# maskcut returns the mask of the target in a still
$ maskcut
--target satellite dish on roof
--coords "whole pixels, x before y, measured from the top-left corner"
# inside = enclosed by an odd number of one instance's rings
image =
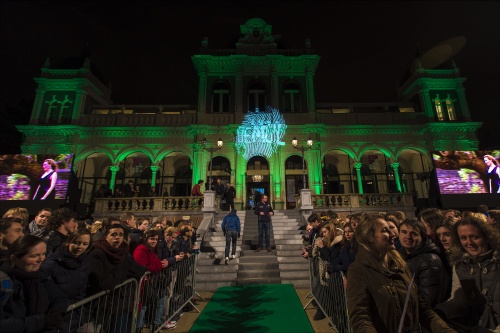
[[[438,44],[429,50],[414,61],[411,66],[411,72],[413,73],[419,66],[418,62],[420,62],[420,66],[426,69],[432,69],[437,67],[443,63],[450,59],[458,53],[463,47],[465,45],[466,39],[464,36],[457,36],[444,41]]]

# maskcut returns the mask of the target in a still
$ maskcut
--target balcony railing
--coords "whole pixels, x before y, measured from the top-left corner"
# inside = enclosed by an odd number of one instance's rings
[[[203,197],[187,196],[171,196],[167,197],[142,197],[120,198],[99,198],[95,200],[94,214],[98,215],[128,212],[138,213],[143,212],[160,214],[170,212],[201,212],[203,205]]]
[[[330,194],[312,195],[312,203],[314,209],[348,209],[350,210],[359,208],[360,209],[391,207],[395,209],[399,207],[414,207],[413,198],[412,194],[402,193],[379,193],[377,194],[349,194],[345,195],[341,194]],[[298,195],[296,197],[297,207],[300,207],[300,199]]]

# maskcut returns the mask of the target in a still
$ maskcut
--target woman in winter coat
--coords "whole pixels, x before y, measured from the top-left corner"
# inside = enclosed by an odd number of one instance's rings
[[[159,238],[159,231],[152,229],[150,229],[143,234],[140,239],[140,243],[134,251],[133,255],[136,262],[147,269],[151,273],[147,279],[143,279],[143,285],[139,287],[142,289],[141,306],[139,315],[136,326],[139,329],[144,326],[144,319],[147,309],[150,317],[154,312],[154,320],[151,320],[155,326],[162,324],[163,311],[165,300],[164,296],[154,300],[156,302],[152,304],[144,304],[145,297],[153,288],[152,283],[155,290],[160,290],[160,294],[165,295],[166,287],[164,279],[157,279],[158,275],[163,269],[168,267],[169,263],[167,259],[159,260],[157,253],[157,246]],[[169,322],[167,324],[167,328],[171,328],[175,327],[175,323]],[[151,306],[152,310],[147,308]]]
[[[381,214],[365,214],[354,231],[358,247],[355,261],[348,269],[347,303],[351,326],[353,332],[398,332],[401,325],[401,332],[421,332],[421,325],[431,332],[454,332],[430,307],[424,300],[419,298],[416,285],[411,283],[411,274],[404,261],[396,250],[394,244],[395,234],[389,229],[389,225]]]
[[[121,284],[129,278],[135,278],[139,279],[145,272],[145,268],[136,263],[129,251],[129,246],[124,240],[125,232],[124,227],[120,224],[114,223],[107,226],[104,231],[104,236],[94,242],[93,246],[88,256],[90,271],[87,289],[87,296],[93,295],[101,291],[112,291],[116,286]],[[110,326],[102,328],[108,332],[127,332],[128,322],[129,317],[133,309],[133,294],[136,289],[122,288],[121,292],[116,291],[109,294],[106,306],[106,314],[99,309],[95,309],[98,323]],[[104,309],[104,304],[100,306]]]
[[[500,330],[500,240],[499,234],[492,227],[476,216],[470,215],[458,221],[454,226],[454,235],[461,245],[460,250],[451,254],[454,263],[453,271],[451,299],[438,305],[435,309],[446,319],[476,330],[485,329],[491,331]]]
[[[41,263],[45,260],[46,244],[41,238],[31,235],[26,235],[17,240],[10,246],[7,259],[0,268],[0,274],[2,281],[2,292],[7,291],[0,300],[1,309],[0,316],[0,332],[24,332],[28,333],[59,329],[63,329],[63,315],[66,311],[68,306],[68,298],[55,284],[51,279],[39,270]]]
[[[91,239],[90,231],[84,228],[80,228],[74,233],[70,234],[67,239],[47,260],[42,263],[40,270],[52,279],[60,289],[68,295],[70,305],[85,298],[89,272],[86,249],[88,249]],[[70,330],[69,323],[71,323],[71,329],[75,330],[80,322],[81,312],[79,311],[73,313],[69,313],[64,317],[65,325],[65,330]]]
[[[345,273],[347,272],[349,266],[354,262],[355,256],[355,251],[354,230],[351,223],[346,223],[343,228],[343,237],[340,245],[341,249],[339,254],[335,260],[329,265],[328,270],[330,274],[335,271],[341,271]]]

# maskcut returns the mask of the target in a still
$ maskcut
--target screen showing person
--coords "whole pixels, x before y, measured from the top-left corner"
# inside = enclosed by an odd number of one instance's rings
[[[441,194],[466,194],[489,193],[499,193],[500,177],[500,169],[499,165],[500,155],[500,148],[499,150],[481,151],[436,151],[432,153],[439,189]]]
[[[73,154],[17,154],[15,155],[2,155],[0,158],[0,200],[45,200],[64,199],[66,198],[72,165]]]

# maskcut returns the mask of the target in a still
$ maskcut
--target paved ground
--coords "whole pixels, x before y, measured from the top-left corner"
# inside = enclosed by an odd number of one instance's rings
[[[177,324],[176,328],[171,330],[162,330],[162,332],[183,333],[187,333],[190,329],[200,314],[196,310],[191,312],[185,312],[180,319]],[[310,304],[305,311],[310,321],[313,328],[316,333],[332,333],[335,331],[329,327],[327,318],[318,321],[314,321],[313,318],[316,312],[316,308]],[[213,294],[214,293],[208,292],[199,292],[200,296],[207,300],[205,301],[198,299],[196,307],[201,311],[203,310]],[[311,298],[306,296],[309,294],[309,290],[303,289],[295,289],[301,301],[303,306],[309,302]]]

